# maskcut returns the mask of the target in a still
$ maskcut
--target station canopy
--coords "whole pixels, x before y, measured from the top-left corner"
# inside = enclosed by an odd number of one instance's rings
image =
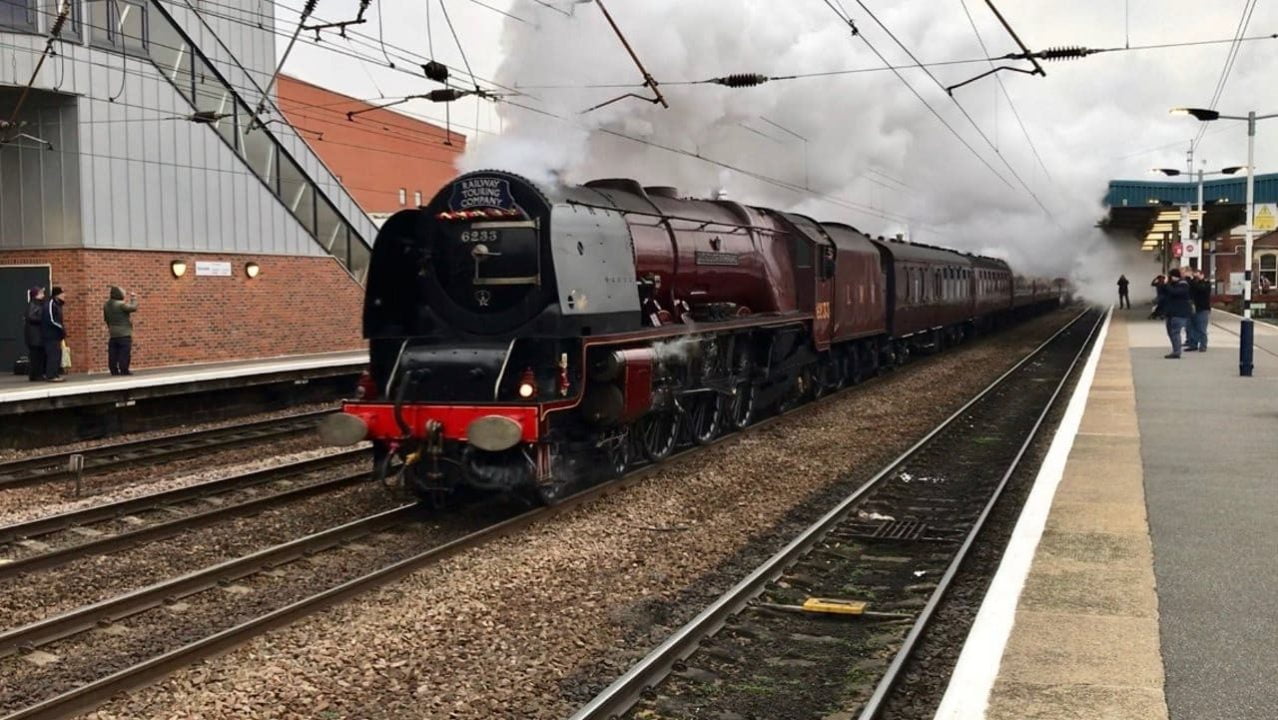
[[[1108,211],[1098,226],[1109,233],[1134,236],[1142,241],[1165,233],[1172,234],[1180,218],[1179,206],[1190,205],[1196,210],[1197,196],[1197,180],[1186,175],[1170,181],[1116,180],[1110,182],[1103,202]],[[1234,176],[1203,181],[1205,220],[1201,236],[1207,240],[1245,223],[1246,185],[1245,173]],[[1255,176],[1255,203],[1278,203],[1278,174],[1272,173]],[[1189,217],[1197,220],[1196,212]]]

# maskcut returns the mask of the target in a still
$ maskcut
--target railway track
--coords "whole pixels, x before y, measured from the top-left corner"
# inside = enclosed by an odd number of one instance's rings
[[[332,410],[320,410],[287,417],[154,438],[98,446],[75,452],[59,452],[0,463],[0,491],[37,485],[74,478],[76,474],[70,469],[71,455],[82,455],[84,459],[83,477],[152,462],[174,460],[213,451],[218,451],[295,435],[313,430],[322,417],[331,414]]]
[[[572,720],[601,720],[626,717],[663,718],[700,717],[711,710],[732,716],[821,717],[834,712],[864,720],[876,718],[905,664],[987,518],[1103,322],[1103,312],[1084,312],[720,597],[572,716]]]
[[[368,479],[366,468],[308,482],[307,478],[367,457],[372,453],[367,449],[352,449],[318,458],[266,467],[221,479],[37,519],[0,528],[0,548],[7,549],[11,556],[0,562],[0,580],[64,564],[79,559],[165,538],[229,518],[252,514],[271,507],[344,488]],[[287,480],[291,487],[223,505],[218,496]],[[80,541],[54,548],[47,542],[38,539],[72,530]],[[122,520],[132,529],[110,533],[92,529],[94,524]],[[170,519],[149,523],[137,517],[147,511],[164,513]],[[217,502],[212,508],[183,513],[178,505]]]
[[[147,656],[124,667],[4,715],[0,720],[22,720],[64,718],[91,708],[118,693],[158,681],[169,674],[196,661],[232,649],[274,629],[282,627],[429,566],[639,482],[650,473],[702,448],[692,446],[671,456],[665,463],[641,467],[621,477],[572,495],[553,506],[536,508],[455,537],[377,568],[183,644]],[[107,626],[120,620],[259,572],[269,571],[291,561],[411,521],[412,506],[404,506],[377,515],[88,606],[0,634],[0,658],[63,640],[89,629]],[[713,444],[733,440],[741,435],[761,431],[782,419],[808,412],[857,388],[848,388],[780,415],[761,420],[745,430],[718,439]]]

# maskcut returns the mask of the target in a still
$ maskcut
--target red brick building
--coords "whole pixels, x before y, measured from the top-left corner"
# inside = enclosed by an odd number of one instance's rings
[[[466,148],[466,137],[439,126],[357,100],[288,76],[281,76],[277,84],[279,105],[290,121],[366,212],[375,217],[383,217],[406,207],[416,207],[429,201],[435,192],[455,176],[455,160]]]
[[[1230,285],[1231,274],[1244,272],[1244,252],[1245,238],[1240,227],[1231,232],[1217,237],[1217,248],[1215,256],[1215,274],[1216,286],[1221,294],[1230,294],[1233,290]],[[1253,239],[1253,270],[1256,280],[1258,290],[1261,286],[1262,278],[1269,288],[1278,289],[1278,231],[1265,234],[1257,234]]]

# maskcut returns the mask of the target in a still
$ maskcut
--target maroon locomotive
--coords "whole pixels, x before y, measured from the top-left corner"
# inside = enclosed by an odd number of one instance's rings
[[[635,461],[661,461],[681,443],[703,443],[751,423],[759,414],[783,409],[904,361],[912,352],[940,350],[1014,315],[1059,302],[1049,285],[1029,283],[1027,295],[1005,262],[933,247],[868,237],[852,227],[730,201],[681,198],[673,188],[643,187],[631,180],[600,180],[580,186],[546,188],[504,171],[482,171],[458,177],[423,208],[402,211],[386,221],[373,248],[363,317],[371,364],[361,397],[324,425],[331,443],[373,440],[379,476],[400,476],[419,497],[435,503],[463,488],[506,493],[531,492],[549,503],[602,472],[619,473]]]

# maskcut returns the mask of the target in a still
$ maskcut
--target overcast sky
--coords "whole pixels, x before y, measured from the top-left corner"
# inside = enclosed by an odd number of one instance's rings
[[[560,173],[573,182],[600,176],[633,176],[648,184],[675,184],[694,194],[722,187],[741,201],[798,209],[819,218],[848,221],[871,233],[907,231],[917,240],[1000,254],[1050,273],[1070,270],[1102,212],[1099,202],[1109,178],[1150,178],[1151,166],[1185,167],[1185,151],[1199,124],[1190,118],[1168,116],[1170,106],[1209,104],[1229,50],[1229,44],[1114,53],[1046,65],[1047,77],[999,73],[1041,159],[1036,159],[994,77],[983,79],[954,93],[998,154],[936,83],[916,68],[902,74],[994,171],[986,167],[890,72],[841,75],[735,90],[703,85],[665,87],[670,110],[632,99],[583,116],[579,112],[624,90],[544,89],[540,86],[637,82],[638,72],[593,5],[547,0],[569,16],[530,0],[461,0],[444,0],[475,75],[509,86],[539,86],[518,101],[571,119],[554,121],[511,106],[465,100],[452,106],[453,120],[467,132],[504,133],[477,144],[461,167],[500,166],[531,174]],[[775,75],[880,67],[884,63],[820,0],[609,0],[608,6],[654,77],[670,83],[745,71]],[[1247,0],[1068,0],[998,0],[997,5],[1031,49],[1076,45],[1107,48],[1233,38]],[[959,0],[861,0],[924,63],[985,57]],[[392,46],[435,57],[457,68],[464,64],[436,0],[374,0],[369,23],[359,28],[372,42],[351,48],[379,57],[377,12],[384,13],[380,35]],[[356,97],[398,96],[433,89],[432,82],[378,64],[337,56],[308,45],[294,51],[286,72]],[[1227,113],[1278,112],[1278,39],[1243,43],[1218,107]],[[1245,125],[1210,124],[1197,153],[1209,169],[1246,162]],[[841,0],[865,38],[893,64],[910,61],[855,0]],[[982,0],[965,0],[993,56],[1016,49]],[[1278,168],[1277,118],[1258,132],[1257,165],[1261,172]],[[1278,6],[1257,4],[1247,35],[1278,33]],[[932,69],[941,85],[953,84],[989,68],[972,63]],[[321,0],[316,14],[328,20],[355,15],[356,0]],[[714,159],[718,165],[617,138],[612,131]],[[410,104],[412,112],[443,119],[441,105]],[[297,13],[280,10],[278,31],[293,27]],[[814,193],[795,192],[777,185],[808,186]]]

